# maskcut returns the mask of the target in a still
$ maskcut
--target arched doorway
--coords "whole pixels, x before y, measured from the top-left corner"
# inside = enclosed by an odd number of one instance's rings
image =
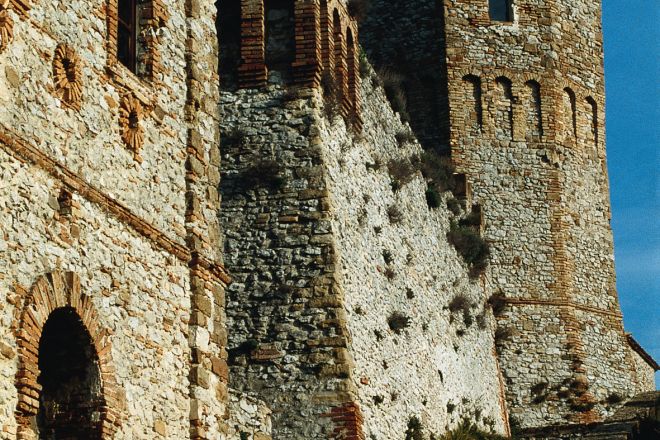
[[[37,381],[42,386],[37,422],[40,439],[101,439],[101,412],[104,403],[103,399],[98,358],[90,336],[75,310],[69,307],[63,307],[52,312],[44,325],[39,344],[39,358],[38,363],[40,374]]]
[[[18,400],[15,414],[17,423],[17,438],[24,440],[53,440],[57,439],[78,440],[112,439],[120,426],[125,408],[125,397],[114,376],[110,332],[100,324],[99,316],[90,297],[82,293],[80,279],[76,273],[55,271],[38,278],[29,290],[21,288],[20,312],[13,327],[17,343],[19,363],[16,378]]]

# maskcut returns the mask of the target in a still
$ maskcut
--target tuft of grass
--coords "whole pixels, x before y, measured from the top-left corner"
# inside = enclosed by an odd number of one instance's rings
[[[434,151],[426,150],[420,158],[420,168],[424,177],[429,181],[429,186],[433,187],[437,192],[441,193],[448,190],[452,190],[456,187],[455,176],[455,169],[449,157],[441,155]]]
[[[388,162],[388,171],[392,181],[393,188],[395,191],[414,180],[417,170],[413,166],[409,159],[404,158],[402,159],[393,159]]]
[[[503,342],[509,339],[513,336],[513,332],[510,328],[506,327],[499,327],[496,329],[495,336],[495,343],[498,345]]]
[[[436,189],[432,187],[428,187],[425,193],[427,204],[427,206],[431,209],[435,209],[439,207],[440,205],[441,199],[440,195]]]
[[[494,315],[499,317],[504,310],[506,306],[506,297],[500,292],[491,295],[487,301],[487,303],[492,309]]]
[[[363,48],[360,48],[359,61],[359,71],[361,78],[366,78],[369,76],[370,70],[368,57],[366,53]]]
[[[402,313],[397,311],[392,313],[388,318],[387,321],[389,327],[394,333],[399,334],[406,328],[410,326],[411,319],[407,316]]]
[[[383,87],[386,96],[393,110],[399,113],[402,121],[407,122],[411,119],[407,111],[407,99],[403,88],[404,76],[398,72],[391,68],[383,68],[378,70],[378,77],[380,82]]]
[[[409,130],[400,130],[395,134],[395,138],[400,148],[401,147],[402,147],[409,143],[414,143],[416,139],[412,132]]]
[[[472,227],[457,224],[456,222],[452,222],[450,230],[447,234],[447,238],[467,264],[470,269],[470,276],[475,277],[481,275],[487,266],[488,259],[490,255],[490,246]]]
[[[405,440],[424,440],[423,432],[423,428],[421,422],[416,416],[411,416],[408,422],[407,429],[405,435]]]
[[[470,311],[471,304],[469,298],[463,293],[457,295],[452,299],[448,305],[448,308],[452,313],[463,312],[466,310]]]
[[[399,208],[395,205],[392,205],[387,208],[387,214],[391,224],[396,224],[400,223],[403,219],[403,214]]]
[[[486,432],[468,420],[464,420],[459,426],[452,430],[447,432],[444,435],[433,437],[438,440],[504,440],[507,438],[497,434]]]
[[[329,120],[333,120],[336,116],[340,114],[341,102],[340,89],[337,84],[335,78],[330,73],[326,72],[321,76],[321,85],[323,93],[324,103],[324,111],[325,115]]]
[[[454,197],[450,197],[447,201],[446,204],[447,208],[451,213],[455,215],[459,215],[461,212],[461,206],[459,201]]]

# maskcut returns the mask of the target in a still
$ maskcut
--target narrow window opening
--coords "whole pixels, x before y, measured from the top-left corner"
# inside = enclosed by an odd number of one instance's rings
[[[588,97],[587,100],[591,108],[591,134],[595,149],[597,149],[599,144],[599,135],[598,112],[598,105],[592,97]]]
[[[468,75],[463,78],[466,94],[466,101],[471,103],[472,105],[465,106],[468,110],[467,120],[470,127],[474,130],[480,131],[483,126],[482,86],[481,79],[473,75]]]
[[[295,59],[295,23],[294,2],[290,0],[267,0],[265,6],[265,37],[266,63],[269,73],[269,81],[279,83],[284,83],[290,81],[291,77],[291,66]]]
[[[574,92],[569,88],[564,88],[564,131],[567,136],[577,137],[577,126],[576,103],[576,96]]]
[[[511,140],[513,137],[513,102],[512,83],[508,78],[500,77],[496,79],[498,94],[496,104],[496,123],[495,127],[496,131],[496,137],[505,140]]]
[[[358,79],[357,76],[356,55],[357,56],[354,39],[351,30],[347,28],[347,61],[349,98],[351,107],[354,107],[357,101],[357,95],[358,91],[357,84]]]
[[[331,21],[328,8],[327,0],[322,0],[320,6],[320,12],[321,40],[322,61],[324,70],[331,72],[333,68],[334,52],[334,42],[332,36],[332,29],[334,29],[334,19],[332,23]]]
[[[217,13],[216,22],[216,29],[218,37],[219,57],[219,62],[218,69],[220,77],[220,84],[223,89],[231,89],[237,87],[238,73],[238,69],[240,60],[241,18],[241,7],[240,0],[220,0],[216,2]]]
[[[133,73],[137,73],[137,0],[118,0],[117,31],[117,59]]]
[[[538,82],[532,80],[525,83],[527,93],[525,101],[526,120],[526,138],[529,140],[539,140],[543,135],[542,115],[541,104],[541,88]]]
[[[341,104],[345,94],[347,82],[346,73],[346,55],[345,50],[344,37],[341,26],[341,22],[339,12],[335,9],[333,13],[333,31],[334,63],[335,89],[337,102]]]
[[[489,13],[491,20],[496,21],[509,22],[513,22],[513,15],[512,0],[489,0]]]
[[[37,423],[40,439],[101,439],[101,420],[104,404],[102,393],[98,358],[90,336],[76,312],[71,307],[56,309],[50,316],[44,326],[39,345],[38,365],[40,372],[38,383],[42,386]]]

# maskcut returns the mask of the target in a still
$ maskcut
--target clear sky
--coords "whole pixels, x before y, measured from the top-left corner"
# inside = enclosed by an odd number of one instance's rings
[[[660,363],[660,3],[656,0],[603,0],[603,18],[605,50],[607,133],[608,164],[613,215],[612,225],[614,230],[617,283],[626,328],[655,359]],[[660,386],[660,374],[656,374],[656,384]]]

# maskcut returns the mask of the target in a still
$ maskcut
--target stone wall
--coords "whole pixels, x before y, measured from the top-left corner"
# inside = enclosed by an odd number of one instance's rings
[[[270,87],[221,93],[223,148],[221,222],[225,238],[224,256],[235,282],[227,290],[230,384],[241,391],[252,391],[273,410],[273,438],[401,438],[411,417],[418,417],[429,431],[440,433],[467,416],[496,431],[506,430],[506,415],[493,342],[494,320],[486,302],[490,292],[469,276],[465,265],[446,239],[450,219],[447,209],[429,210],[425,196],[426,184],[418,173],[410,183],[394,194],[386,166],[390,159],[419,155],[422,151],[416,141],[399,148],[396,134],[410,131],[390,109],[382,90],[373,86],[371,76],[362,88],[364,129],[359,135],[318,89]],[[450,312],[447,305],[458,295],[468,304],[466,312]],[[410,320],[400,329],[394,321],[397,312]],[[401,212],[401,224],[393,219],[392,207]]]
[[[467,418],[487,429],[504,432],[507,424],[494,348],[495,321],[487,301],[492,292],[478,278],[470,279],[465,263],[447,239],[450,221],[458,220],[446,207],[446,201],[454,196],[449,192],[444,193],[439,208],[428,208],[426,196],[427,183],[418,170],[400,189],[394,190],[392,173],[388,169],[398,160],[414,159],[423,153],[417,140],[400,141],[411,129],[392,111],[374,72],[363,79],[363,131],[354,135],[339,118],[321,120],[320,131],[332,210],[331,222],[338,256],[337,265],[350,339],[349,351],[354,362],[351,374],[364,418],[365,438],[403,439],[410,417],[417,417],[428,432],[439,435]],[[453,305],[458,297],[469,303],[466,310],[455,310]]]
[[[140,66],[133,72],[117,61],[117,1],[33,2],[15,0],[0,2],[0,144],[2,235],[1,269],[3,374],[2,418],[3,432],[21,439],[34,439],[35,416],[44,402],[39,381],[40,339],[51,313],[60,308],[72,312],[91,340],[94,361],[98,364],[101,395],[100,418],[104,439],[115,433],[115,438],[223,438],[226,434],[227,371],[225,346],[224,285],[230,280],[220,263],[217,212],[219,205],[217,187],[219,178],[217,49],[212,2],[150,0],[140,3]]]
[[[634,362],[634,372],[636,379],[636,394],[648,392],[656,390],[656,385],[655,374],[660,368],[657,363],[635,340],[630,334],[627,337]]]
[[[301,95],[274,86],[266,90],[241,90],[235,93],[221,93],[223,153],[222,180],[221,190],[223,201],[220,217],[225,239],[224,248],[225,262],[232,272],[233,282],[227,292],[230,380],[231,386],[242,392],[253,392],[273,410],[273,437],[278,438],[329,438],[334,428],[329,416],[331,409],[349,401],[346,391],[346,334],[342,318],[345,313],[337,296],[335,274],[335,252],[330,221],[330,207],[320,145],[311,141],[315,123],[311,91],[300,91]]]
[[[80,279],[81,292],[88,298],[97,314],[96,326],[107,333],[112,361],[110,374],[116,386],[118,430],[115,438],[187,438],[189,429],[188,362],[191,353],[187,338],[190,315],[190,295],[187,265],[100,208],[81,197],[74,196],[75,214],[69,219],[60,215],[56,202],[61,183],[37,168],[19,162],[1,150],[2,178],[3,186],[0,192],[0,210],[3,238],[0,242],[0,291],[2,303],[2,381],[6,384],[1,399],[3,432],[14,437],[17,428],[14,416],[19,400],[17,389],[13,385],[18,372],[20,343],[13,334],[26,294],[40,276],[54,271],[75,273]]]
[[[229,402],[229,417],[227,424],[229,429],[228,438],[232,439],[249,440],[271,440],[270,434],[272,429],[271,414],[271,410],[262,402],[248,395],[240,393],[230,389]]]

